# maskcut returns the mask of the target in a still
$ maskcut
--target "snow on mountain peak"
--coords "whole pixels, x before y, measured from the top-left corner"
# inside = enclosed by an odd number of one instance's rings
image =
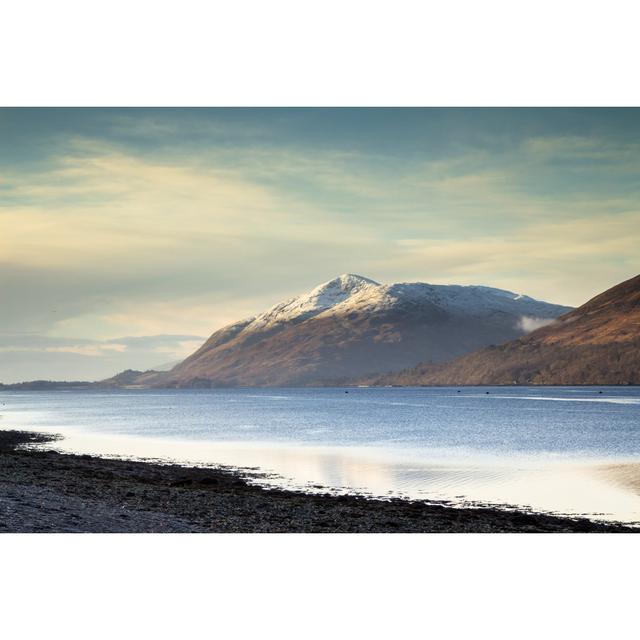
[[[303,297],[313,298],[319,301],[324,300],[331,303],[328,306],[335,304],[334,299],[340,298],[344,299],[350,295],[359,291],[364,288],[372,286],[379,287],[379,283],[365,277],[354,274],[342,274],[336,278],[320,285],[313,289],[310,293]]]
[[[353,295],[369,288],[376,289],[382,286],[372,280],[355,274],[343,274],[316,287],[308,293],[292,298],[274,306],[266,312],[257,316],[251,323],[248,328],[252,330],[266,328],[284,322],[311,317],[345,301]]]
[[[484,315],[500,312],[541,317],[555,317],[554,307],[561,308],[509,291],[483,286],[437,285],[422,283],[403,283],[382,285],[368,278],[354,274],[344,274],[317,286],[309,292],[279,303],[264,313],[257,316],[247,324],[246,329],[251,331],[269,329],[288,322],[299,322],[320,314],[329,313],[347,314],[355,310],[368,312],[393,308],[407,304],[415,306],[425,304],[434,305],[449,313],[458,314]]]

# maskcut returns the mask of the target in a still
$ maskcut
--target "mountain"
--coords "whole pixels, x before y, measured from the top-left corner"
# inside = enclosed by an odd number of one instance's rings
[[[150,370],[156,372],[161,372],[168,371],[175,367],[175,366],[181,362],[181,360],[172,360],[174,361],[166,362],[153,366],[152,366]]]
[[[160,380],[162,372],[158,370],[151,370],[143,371],[128,369],[106,380],[101,381],[95,384],[100,387],[121,388],[142,388],[152,386]]]
[[[640,384],[640,274],[604,292],[573,311],[562,316],[553,323],[537,330],[524,337],[499,346],[488,347],[443,365],[422,364],[413,369],[388,376],[383,376],[371,381],[380,384],[427,385],[458,385],[523,384],[569,385]]]
[[[34,380],[15,383],[4,384],[0,383],[0,391],[40,391],[63,390],[69,390],[90,389],[99,383],[84,381],[62,381],[40,380]]]
[[[187,387],[240,386],[295,386],[337,384],[366,374],[400,370],[423,361],[442,362],[492,343],[499,343],[523,335],[531,323],[545,323],[571,308],[538,301],[526,296],[488,287],[408,283],[383,285],[361,276],[346,274],[320,285],[309,292],[276,305],[264,313],[227,326],[215,332],[195,353],[166,373],[145,374],[140,380],[127,376],[128,385]]]

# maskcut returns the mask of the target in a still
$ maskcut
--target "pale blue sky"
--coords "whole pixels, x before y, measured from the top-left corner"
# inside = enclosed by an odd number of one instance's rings
[[[226,323],[254,313],[343,272],[356,272],[382,282],[409,281],[490,285],[506,288],[554,302],[576,305],[609,286],[640,272],[640,110],[634,109],[0,109],[0,286],[3,311],[0,321],[0,382],[12,374],[1,362],[21,362],[21,377],[56,377],[62,357],[72,358],[64,370],[96,376],[122,364],[148,367],[185,354],[198,339]],[[136,344],[118,341],[121,337],[168,336]]]

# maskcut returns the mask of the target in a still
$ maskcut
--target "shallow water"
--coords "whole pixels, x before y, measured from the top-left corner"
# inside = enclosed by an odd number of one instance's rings
[[[66,436],[61,448],[81,452],[170,459],[183,462],[254,467],[279,475],[269,482],[291,486],[318,486],[383,495],[396,494],[454,501],[508,504],[561,513],[573,513],[626,521],[640,521],[640,495],[604,474],[605,465],[613,463],[640,463],[640,387],[541,388],[404,388],[310,389],[276,389],[13,392],[0,393],[0,426],[60,432]]]

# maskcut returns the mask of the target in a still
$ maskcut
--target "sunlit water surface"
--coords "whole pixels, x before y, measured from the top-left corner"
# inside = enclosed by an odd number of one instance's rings
[[[255,468],[276,475],[263,481],[285,486],[365,492],[378,496],[399,495],[466,504],[472,502],[531,507],[538,510],[633,522],[640,521],[640,387],[567,388],[495,388],[420,388],[280,389],[6,392],[0,394],[0,427],[59,432],[66,437],[57,447],[66,451],[109,455],[158,458],[193,464],[218,464]]]

